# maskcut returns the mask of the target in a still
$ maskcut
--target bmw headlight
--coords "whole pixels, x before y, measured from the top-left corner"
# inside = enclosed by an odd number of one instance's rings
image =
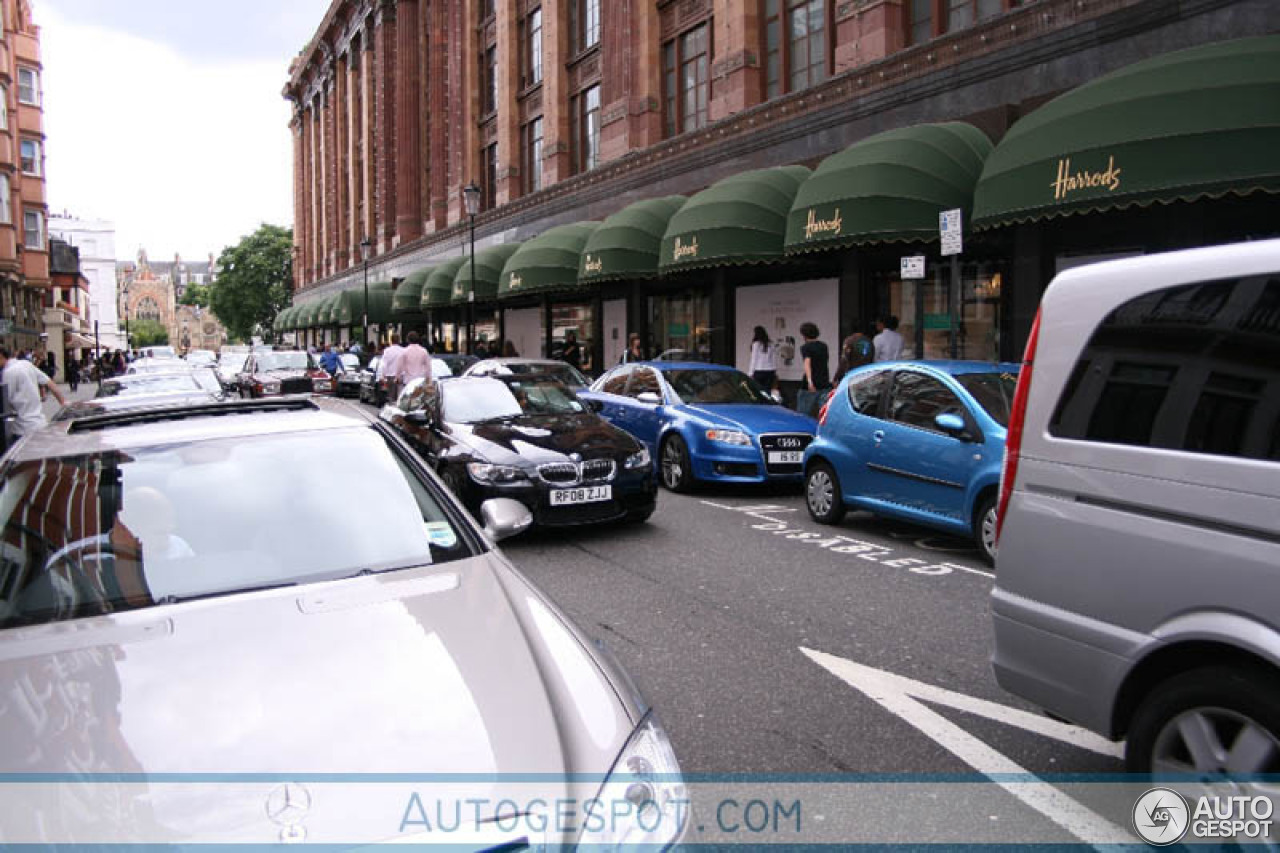
[[[647,448],[642,446],[639,451],[627,457],[624,463],[625,469],[643,469],[651,466],[651,459]]]
[[[578,840],[579,848],[603,845],[610,849],[634,845],[654,845],[658,848],[673,844],[680,839],[689,820],[690,798],[669,740],[651,712],[633,732],[594,800],[588,802],[583,815],[582,832]]]
[[[472,479],[481,484],[499,484],[510,483],[526,479],[525,473],[518,467],[476,462],[467,464],[467,469]]]
[[[707,439],[713,441],[742,446],[751,446],[751,441],[748,435],[740,431],[735,430],[713,429],[708,429],[705,434]]]

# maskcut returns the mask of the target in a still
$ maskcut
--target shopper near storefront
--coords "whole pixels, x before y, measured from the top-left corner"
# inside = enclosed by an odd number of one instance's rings
[[[804,386],[797,395],[797,411],[814,417],[820,401],[830,389],[829,352],[827,345],[818,339],[820,333],[818,327],[809,321],[801,325],[800,330],[804,343],[801,348],[804,368]]]
[[[753,328],[749,368],[749,373],[756,382],[762,388],[768,391],[777,390],[778,386],[775,351],[772,343],[764,327],[758,325]]]
[[[877,334],[874,340],[875,361],[879,362],[888,361],[895,361],[901,358],[903,347],[903,338],[897,331],[899,323],[897,316],[889,315],[877,321]]]
[[[628,342],[628,347],[620,359],[619,363],[630,363],[644,361],[646,360],[641,338],[639,334],[634,332],[629,335]]]
[[[566,332],[564,349],[563,347],[562,359],[571,365],[576,369],[581,367],[582,352],[575,331],[570,330]]]
[[[833,387],[838,386],[846,373],[855,368],[872,363],[875,359],[875,349],[872,340],[860,331],[856,331],[846,338],[842,344],[838,363],[837,372],[832,381]]]

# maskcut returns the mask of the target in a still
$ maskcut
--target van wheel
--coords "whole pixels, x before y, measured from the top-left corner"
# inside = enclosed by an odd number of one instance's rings
[[[836,473],[826,462],[816,462],[811,467],[806,477],[805,488],[806,504],[810,514],[815,521],[824,524],[837,524],[843,519],[845,512],[840,485]]]
[[[1137,709],[1129,728],[1125,759],[1127,771],[1134,773],[1171,773],[1204,775],[1274,774],[1280,772],[1280,688],[1274,674],[1259,669],[1205,667],[1172,678],[1156,686]]]
[[[973,528],[974,540],[981,556],[988,565],[994,566],[996,554],[996,537],[997,519],[996,500],[994,494],[989,494],[980,501],[974,515]]]

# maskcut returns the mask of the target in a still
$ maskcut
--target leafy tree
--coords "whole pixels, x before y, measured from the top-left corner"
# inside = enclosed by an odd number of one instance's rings
[[[207,308],[210,303],[210,285],[190,284],[185,287],[180,303],[186,305],[198,306]]]
[[[152,319],[136,319],[131,323],[130,334],[130,342],[133,347],[138,348],[149,346],[164,345],[169,344],[169,335],[167,330],[159,321]]]
[[[263,223],[253,234],[242,239],[237,245],[224,249],[218,260],[218,278],[209,288],[209,306],[234,339],[249,340],[256,333],[269,339],[276,314],[289,304],[292,281],[292,230]]]

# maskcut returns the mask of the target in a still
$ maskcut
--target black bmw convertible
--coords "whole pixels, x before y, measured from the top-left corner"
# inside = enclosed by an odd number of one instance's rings
[[[488,497],[508,497],[521,501],[532,511],[536,525],[559,526],[625,520],[643,522],[654,512],[657,489],[653,463],[643,443],[599,417],[568,388],[551,376],[512,375],[481,378],[454,378],[428,384],[419,379],[407,385],[395,402],[383,408],[382,417],[400,431],[475,515]]]

